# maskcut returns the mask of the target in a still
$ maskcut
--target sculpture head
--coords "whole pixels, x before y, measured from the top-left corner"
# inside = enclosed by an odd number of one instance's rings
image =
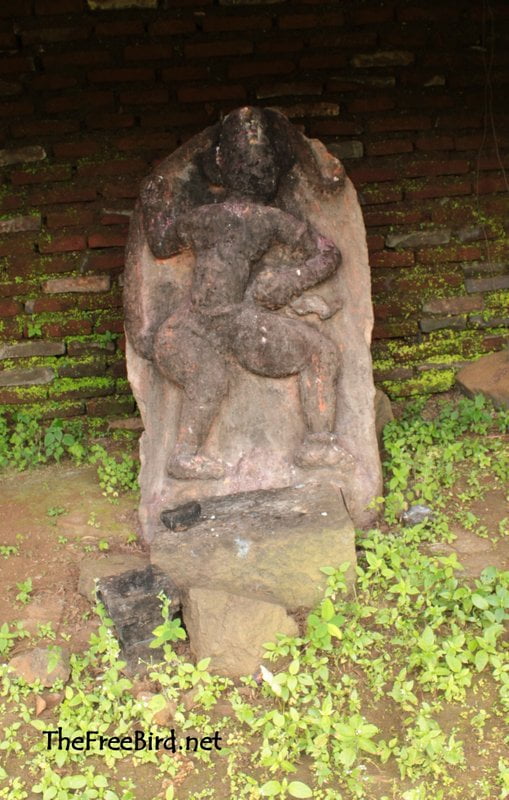
[[[250,107],[234,110],[223,120],[216,152],[216,163],[224,186],[231,191],[246,197],[261,200],[269,200],[276,194],[280,178],[289,169],[293,162],[289,143],[282,130],[278,130],[278,115],[268,110]]]

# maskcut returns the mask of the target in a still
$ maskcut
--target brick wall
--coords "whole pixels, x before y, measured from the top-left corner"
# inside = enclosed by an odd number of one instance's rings
[[[84,0],[3,0],[0,9],[0,165],[4,180],[0,195],[0,403],[10,407],[37,404],[47,416],[129,414],[135,409],[125,378],[121,302],[123,251],[130,212],[141,180],[155,162],[231,108],[248,103],[279,107],[309,135],[322,139],[343,161],[359,192],[368,230],[376,320],[373,348],[377,380],[393,395],[437,391],[450,386],[458,363],[507,345],[509,320],[506,233],[508,198],[508,127],[501,103],[508,88],[507,5],[501,1],[345,0],[341,2],[274,0],[169,0],[158,7],[90,10]]]

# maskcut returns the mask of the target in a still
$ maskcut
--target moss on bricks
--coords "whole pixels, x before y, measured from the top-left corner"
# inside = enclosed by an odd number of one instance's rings
[[[403,381],[383,381],[380,385],[383,390],[388,394],[391,399],[399,397],[404,397],[418,395],[425,395],[448,391],[454,385],[455,381],[456,370],[452,369],[446,369],[442,370],[429,370],[414,378]]]

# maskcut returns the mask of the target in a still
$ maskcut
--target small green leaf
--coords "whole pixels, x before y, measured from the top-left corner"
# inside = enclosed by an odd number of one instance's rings
[[[476,654],[475,659],[475,666],[478,672],[480,672],[484,669],[487,664],[489,660],[489,656],[487,652],[483,650],[479,650]]]
[[[277,795],[281,790],[281,785],[279,781],[271,780],[264,784],[260,789],[260,793],[265,797],[273,797]]]
[[[473,594],[471,599],[473,604],[478,608],[482,610],[488,610],[489,604],[486,598],[481,595],[477,594]]]
[[[291,781],[288,786],[288,792],[292,797],[297,798],[308,798],[312,797],[312,791],[309,786],[299,781]]]

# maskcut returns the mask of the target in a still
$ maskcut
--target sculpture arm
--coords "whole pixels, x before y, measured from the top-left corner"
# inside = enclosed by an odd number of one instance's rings
[[[254,282],[253,293],[256,300],[268,308],[280,308],[305,291],[332,276],[341,265],[341,253],[332,241],[321,235],[310,226],[283,212],[278,212],[278,242],[293,246],[295,262],[291,267],[263,271]]]
[[[155,258],[164,259],[176,254],[182,249],[183,244],[179,221],[177,204],[172,196],[167,179],[161,175],[152,175],[143,182],[140,195],[144,230],[150,248]]]

